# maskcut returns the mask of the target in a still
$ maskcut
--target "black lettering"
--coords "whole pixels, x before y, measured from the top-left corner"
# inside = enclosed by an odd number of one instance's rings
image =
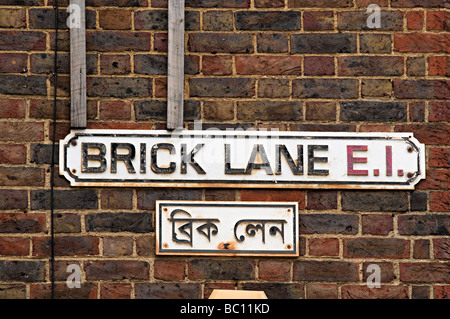
[[[291,170],[294,175],[303,175],[304,171],[303,162],[303,145],[297,145],[297,165],[295,162],[292,158],[286,146],[284,145],[276,145],[276,174],[279,175],[282,173],[281,166],[281,155],[282,153],[287,162]]]
[[[157,158],[157,153],[159,149],[165,149],[169,150],[170,154],[173,155],[176,153],[174,145],[166,143],[161,143],[153,146],[151,150],[151,168],[155,173],[162,174],[170,174],[175,172],[176,167],[176,163],[172,162],[170,162],[169,167],[161,167],[158,165]]]
[[[317,162],[323,163],[327,163],[329,158],[325,157],[316,157],[315,158],[314,153],[316,150],[321,151],[328,151],[328,145],[308,145],[308,175],[329,175],[329,170],[316,170],[313,165]]]
[[[82,173],[101,173],[106,171],[107,162],[105,158],[106,152],[106,146],[101,143],[82,143]],[[100,166],[96,167],[89,167],[89,161],[96,161],[100,162]],[[95,148],[99,150],[99,154],[94,155],[89,153],[89,148]]]
[[[140,146],[140,173],[145,174],[146,172],[146,145],[145,143],[141,143]]]
[[[230,144],[225,144],[225,174],[245,174],[245,169],[239,169],[231,168],[231,155]]]
[[[194,157],[201,149],[204,145],[205,144],[197,144],[193,150],[189,153],[187,155],[187,145],[182,143],[181,148],[181,174],[187,174],[187,165],[188,163],[195,169],[198,174],[206,174],[206,173],[199,164],[195,161]]]
[[[117,173],[117,161],[120,160],[124,161],[125,164],[129,173],[135,173],[135,170],[132,164],[132,159],[134,159],[135,155],[135,148],[133,144],[125,143],[111,143],[111,173]],[[119,148],[128,150],[128,154],[117,154],[117,151]]]
[[[273,172],[269,162],[263,145],[259,144],[258,145],[254,145],[245,173],[246,174],[251,174],[254,168],[255,169],[261,169],[261,168],[265,169],[267,175],[273,175]],[[259,152],[262,163],[255,163],[256,158]]]

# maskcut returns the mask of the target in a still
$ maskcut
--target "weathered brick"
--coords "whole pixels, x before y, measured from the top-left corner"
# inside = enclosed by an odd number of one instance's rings
[[[255,7],[260,8],[271,8],[284,7],[284,0],[255,0]]]
[[[45,214],[41,213],[34,214],[12,213],[2,213],[0,216],[0,233],[38,233],[46,231],[46,218]]]
[[[403,125],[395,125],[395,132],[414,132],[414,137],[421,141],[421,143],[436,145],[450,145],[450,141],[447,137],[449,136],[450,132],[450,125],[442,124],[434,124],[430,125],[420,124],[407,124]]]
[[[93,260],[84,262],[84,268],[87,280],[106,280],[110,281],[125,280],[148,280],[149,278],[150,265],[147,261],[133,260]]]
[[[430,204],[430,211],[437,212],[446,212],[450,211],[450,193],[449,191],[446,191],[442,192],[433,192],[431,193]]]
[[[429,156],[428,163],[429,167],[433,167],[448,168],[450,167],[450,148],[444,148],[432,147],[429,152]]]
[[[440,214],[434,214],[432,215],[406,215],[398,216],[398,230],[400,235],[413,235],[417,236],[430,235],[435,235],[446,236],[450,235],[450,221],[449,216],[444,215]]]
[[[25,284],[0,284],[0,298],[3,299],[26,299],[26,288]]]
[[[7,237],[1,236],[0,239],[0,256],[25,256],[29,255],[30,245],[30,241],[28,238],[24,238],[8,236]]]
[[[307,283],[306,286],[306,299],[338,299],[338,288],[337,284],[333,284],[313,283]]]
[[[32,8],[28,10],[29,14],[29,27],[32,29],[55,29],[55,20],[54,16],[55,14],[54,9],[38,8]],[[58,29],[68,29],[67,21],[70,13],[63,9],[58,9]],[[85,13],[86,28],[91,29],[95,28],[96,15],[95,11],[87,9]]]
[[[153,217],[151,213],[96,213],[86,215],[85,224],[86,222],[86,230],[89,232],[123,232],[142,233],[153,232]]]
[[[394,36],[394,51],[402,52],[415,53],[446,53],[450,52],[450,48],[444,44],[450,41],[448,34],[438,33],[396,33]]]
[[[97,190],[91,189],[73,189],[69,190],[54,190],[54,209],[94,209],[98,208],[98,197]],[[43,210],[50,209],[50,190],[32,190],[30,195],[31,199],[31,209],[36,210]]]
[[[409,299],[409,293],[408,286],[404,285],[396,286],[381,286],[380,288],[372,289],[366,285],[344,285],[341,289],[341,293],[342,299]]]
[[[390,214],[368,214],[366,215],[362,215],[362,234],[383,235],[387,235],[394,230],[393,223],[393,216]]]
[[[235,13],[235,25],[237,30],[257,30],[268,31],[266,30],[275,31],[282,31],[301,30],[301,13],[297,11],[242,11]]]
[[[232,11],[217,11],[213,10],[211,11],[206,11],[203,15],[203,30],[210,31],[233,31],[233,21],[234,19]]]
[[[106,100],[104,101],[100,101],[99,110],[99,119],[104,120],[131,120],[131,103],[127,101],[113,100]]]
[[[338,57],[338,75],[343,76],[398,76],[403,74],[404,64],[404,57],[384,56],[347,56],[347,57]]]
[[[391,97],[393,94],[393,85],[391,80],[387,79],[363,79],[361,82],[361,93],[362,97]]]
[[[391,6],[394,7],[404,7],[408,8],[413,7],[426,7],[424,8],[443,7],[448,8],[448,2],[445,0],[431,0],[424,2],[420,0],[392,0],[391,2]]]
[[[430,286],[412,286],[411,299],[430,299]]]
[[[189,80],[190,97],[236,97],[249,98],[255,96],[255,80],[250,78],[193,78]]]
[[[357,49],[356,40],[356,35],[347,33],[306,33],[304,34],[293,34],[291,37],[291,53],[310,54],[335,53],[355,53]]]
[[[243,189],[241,192],[241,201],[271,201],[276,202],[281,201],[291,201],[299,203],[299,209],[303,209],[305,204],[305,194],[303,191],[295,190],[267,190],[263,191],[259,190]]]
[[[258,81],[258,97],[263,98],[276,98],[289,97],[289,79],[277,78],[260,78]]]
[[[302,103],[297,101],[246,101],[246,102],[237,102],[237,120],[252,121],[258,120],[265,121],[296,121],[302,119]]]
[[[135,55],[134,60],[134,69],[135,73],[155,75],[155,74],[162,75],[167,75],[167,63],[168,63],[166,55]],[[196,55],[185,55],[185,74],[199,74],[199,57]]]
[[[436,239],[433,239],[434,253],[434,257],[438,259],[450,259],[450,239],[448,238],[440,238]]]
[[[10,74],[6,75],[0,75],[0,81],[2,84],[0,87],[0,94],[23,95],[47,95],[47,79],[45,76],[27,75],[14,75]]]
[[[53,294],[54,299],[96,299],[98,292],[97,293],[98,288],[97,283],[87,282],[83,282],[80,288],[74,289],[69,288],[65,282],[63,283],[55,283]],[[30,284],[30,299],[51,299],[52,295],[52,285],[49,283]]]
[[[26,103],[25,99],[16,99],[4,98],[0,98],[0,118],[25,118],[26,110]]]
[[[394,271],[394,266],[392,262],[379,262],[367,261],[362,264],[363,281],[366,282],[370,275],[373,274],[373,269],[371,270],[368,269],[370,265],[376,265],[380,267],[380,283],[389,283],[393,282],[396,277]]]
[[[154,275],[155,279],[179,281],[185,279],[185,273],[186,263],[185,261],[163,260],[155,260],[154,265]]]
[[[409,258],[410,254],[410,241],[396,238],[353,238],[351,239],[344,239],[344,245],[343,256],[349,258]]]
[[[422,30],[422,29],[424,25],[424,11],[408,11],[406,15],[407,21],[407,29],[410,30]]]
[[[440,263],[434,262],[432,263],[400,263],[400,280],[404,282],[431,283],[450,283],[450,263]]]
[[[334,30],[334,15],[333,11],[307,11],[303,13],[303,19],[304,27],[303,25],[305,31],[315,31]]]
[[[28,71],[27,68],[27,54],[23,53],[0,53],[0,73],[24,73]]]
[[[99,255],[99,238],[94,236],[54,236],[54,253],[58,256],[82,256]],[[48,235],[44,237],[33,237],[32,241],[33,245],[33,250],[32,255],[39,257],[49,257],[51,253],[51,239]]]
[[[310,238],[309,241],[309,254],[312,256],[338,256],[339,254],[339,239],[335,238]]]
[[[57,233],[80,233],[81,231],[81,219],[80,215],[73,213],[58,213],[54,215],[54,232]]]
[[[8,260],[0,260],[0,281],[8,281],[31,282],[40,282],[44,281],[45,277],[45,268],[46,262],[42,261]]]
[[[428,71],[429,75],[441,76],[450,76],[450,58],[446,56],[430,56],[428,62],[428,67],[429,67]]]
[[[0,210],[4,210],[21,209],[27,208],[28,204],[28,195],[26,190],[1,189],[0,192]]]
[[[108,55],[102,54],[100,57],[100,70],[101,74],[107,75],[111,75],[130,74],[131,70],[130,55]]]
[[[392,43],[390,34],[360,34],[360,53],[381,54],[388,54],[392,52],[391,45]]]
[[[450,81],[438,80],[413,80],[409,79],[405,80],[395,79],[394,82],[394,90],[396,98],[405,99],[448,99],[450,90],[449,89]]]
[[[299,232],[303,234],[358,234],[358,229],[359,219],[357,215],[337,214],[301,214],[299,218],[300,222],[299,226],[300,228]]]
[[[231,75],[233,72],[233,61],[231,56],[203,56],[202,61],[202,73],[205,75]]]
[[[227,259],[223,260],[203,259],[193,259],[188,262],[188,278],[191,280],[212,279],[217,280],[250,280],[255,279],[255,265],[254,261],[246,260],[235,260]]]
[[[114,236],[116,237],[104,237],[103,242],[103,256],[131,256],[133,253],[133,238],[129,237],[119,236],[121,237]]]
[[[292,95],[296,98],[312,98],[335,99],[348,99],[357,98],[359,94],[359,82],[355,79],[322,79],[308,78],[306,79],[294,79],[292,85]]]
[[[167,120],[167,101],[149,100],[145,100],[143,101],[137,101],[134,103],[135,111],[135,116],[138,121],[159,120]],[[183,115],[184,120],[188,121],[196,120],[200,119],[201,115],[201,110],[200,101],[186,100],[184,103]]]
[[[321,76],[330,75],[330,76],[335,74],[335,70],[334,59],[333,57],[321,56],[308,56],[304,58],[304,75],[314,75]]]
[[[430,102],[429,105],[430,106],[428,120],[431,122],[439,121],[443,121],[450,122],[450,102]]]
[[[368,14],[365,9],[364,11],[345,11],[337,13],[337,26],[338,30],[350,30],[354,31],[365,30],[373,30],[368,26],[367,20],[370,14]],[[403,11],[391,11],[383,10],[379,12],[381,21],[380,28],[376,28],[377,31],[397,31],[403,29]]]
[[[303,283],[290,283],[260,282],[246,282],[241,285],[244,290],[263,291],[266,293],[268,299],[304,299],[304,294],[305,287]]]
[[[30,71],[33,73],[44,74],[51,74],[54,70],[54,53],[36,53],[30,55]],[[58,52],[58,56],[57,61],[58,66],[57,69],[59,74],[63,73],[66,74],[70,73],[70,57],[69,53]],[[86,56],[86,71],[88,75],[97,74],[97,54],[88,53]]]
[[[354,102],[341,102],[340,115],[340,119],[343,121],[375,121],[379,122],[388,121],[407,121],[407,104],[404,102],[384,102],[362,101],[356,101]]]
[[[433,287],[435,299],[449,299],[450,295],[450,285],[436,285]]]
[[[278,33],[259,33],[257,36],[257,51],[260,53],[285,53],[289,51],[288,44],[288,37],[286,34]]]
[[[44,169],[40,168],[32,167],[0,167],[0,186],[44,186],[45,180],[45,174]]]
[[[107,9],[98,11],[99,17],[99,23],[100,27],[106,30],[131,30],[131,19],[132,17],[131,10],[115,9]]]
[[[185,283],[135,283],[135,295],[136,299],[201,299],[201,284]]]
[[[293,280],[306,281],[310,281],[314,282],[317,281],[338,282],[359,281],[359,271],[357,263],[338,261],[319,261],[303,260],[301,261],[295,261],[293,271]]]
[[[410,102],[409,105],[409,120],[412,122],[425,122],[425,103],[423,102]]]
[[[115,97],[119,98],[142,97],[147,97],[152,96],[152,81],[150,78],[132,77],[113,78],[99,77],[88,77],[86,82],[87,88],[87,93],[89,97]]]
[[[134,51],[150,51],[151,33],[147,32],[130,32],[126,31],[122,32],[108,31],[95,31],[86,33],[86,47],[87,51],[113,52]]]
[[[258,277],[260,280],[277,281],[289,281],[290,279],[291,267],[291,263],[286,261],[262,260],[258,263]]]
[[[19,51],[40,50],[46,50],[46,42],[47,36],[44,32],[36,31],[12,31],[0,30],[0,50],[15,50]]]
[[[0,164],[25,164],[27,156],[26,153],[27,153],[27,149],[25,145],[5,144],[0,144]]]
[[[297,8],[312,7],[323,8],[323,7],[330,8],[328,7],[335,8],[351,7],[353,6],[353,2],[349,0],[288,0],[288,7],[291,8]]]
[[[311,190],[307,192],[307,209],[312,210],[320,210],[337,209],[337,191],[321,190]]]
[[[264,55],[262,56],[237,56],[235,59],[236,66],[236,70],[237,74],[248,75],[253,75],[257,74],[264,75],[301,75],[302,57],[285,56],[270,56]]]
[[[403,191],[345,191],[341,193],[342,209],[346,211],[365,211],[369,212],[376,211],[385,211],[400,212],[408,210],[408,193]]]
[[[429,259],[430,257],[430,240],[426,239],[419,239],[414,241],[413,252],[413,258],[416,259]]]
[[[190,33],[188,41],[188,47],[189,51],[194,52],[221,53],[254,53],[253,40],[253,36],[249,34],[239,33]]]
[[[136,11],[134,15],[135,19],[134,21],[136,30],[159,30],[163,31],[168,30],[168,14],[167,10],[144,10],[142,11]],[[185,10],[185,29],[189,31],[200,30],[200,14],[196,11],[189,11]]]
[[[0,8],[0,27],[5,28],[22,28],[26,27],[26,10],[24,9],[12,8]]]
[[[448,181],[450,177],[450,170],[448,169],[432,169],[434,170],[429,170],[427,173],[427,178],[419,183],[416,188],[419,190],[440,190],[449,189],[449,185]]]
[[[101,190],[101,209],[132,209],[133,203],[133,190],[129,189],[118,189],[108,188],[110,189]]]
[[[416,76],[425,76],[426,70],[425,62],[425,58],[423,57],[408,57],[406,61],[406,74],[411,77]]]
[[[100,299],[131,299],[131,295],[132,287],[131,283],[102,283],[100,286]]]

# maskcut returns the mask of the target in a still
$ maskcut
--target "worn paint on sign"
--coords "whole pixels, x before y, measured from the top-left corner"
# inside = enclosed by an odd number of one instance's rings
[[[115,130],[82,130],[73,132],[60,142],[60,172],[70,181],[72,186],[151,187],[213,187],[280,188],[334,188],[367,189],[413,189],[415,184],[425,177],[425,146],[417,141],[411,133],[335,133],[313,132],[221,131],[183,131],[179,132]]]
[[[298,203],[236,202],[197,202],[175,201],[156,201],[156,254],[161,255],[242,255],[298,256]]]

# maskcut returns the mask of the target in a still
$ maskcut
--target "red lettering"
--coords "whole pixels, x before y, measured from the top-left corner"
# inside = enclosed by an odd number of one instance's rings
[[[392,176],[392,146],[386,146],[386,176]]]
[[[347,174],[349,175],[356,176],[368,176],[368,170],[355,170],[354,167],[354,163],[367,163],[367,157],[354,157],[353,152],[356,151],[367,151],[368,147],[367,145],[348,145],[347,148],[347,165],[348,169]]]

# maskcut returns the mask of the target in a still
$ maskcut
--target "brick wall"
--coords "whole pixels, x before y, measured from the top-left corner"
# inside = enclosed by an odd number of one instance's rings
[[[449,147],[450,143],[449,80],[449,2],[443,0],[186,0],[186,53],[185,126],[192,129],[195,120],[201,120],[204,128],[214,127],[273,128],[292,131],[395,132],[411,131],[427,148],[427,178],[412,191],[199,189],[163,189],[71,188],[63,177],[56,176],[55,207],[56,297],[93,298],[207,298],[214,288],[265,290],[269,298],[450,298],[450,236]],[[0,0],[0,298],[48,298],[50,294],[50,177],[52,120],[54,25],[52,0]],[[86,0],[88,92],[88,129],[164,129],[166,116],[167,50],[167,0]],[[297,258],[246,258],[156,257],[154,253],[154,211],[156,199],[192,200],[299,201],[301,257]],[[60,0],[59,72],[56,138],[61,139],[70,132],[69,35],[65,24],[67,0]],[[368,29],[366,7],[373,3],[382,6],[381,29]],[[68,264],[78,264],[82,270],[82,288],[69,289],[66,285]],[[378,264],[382,272],[382,288],[369,289],[366,285],[369,264]]]

